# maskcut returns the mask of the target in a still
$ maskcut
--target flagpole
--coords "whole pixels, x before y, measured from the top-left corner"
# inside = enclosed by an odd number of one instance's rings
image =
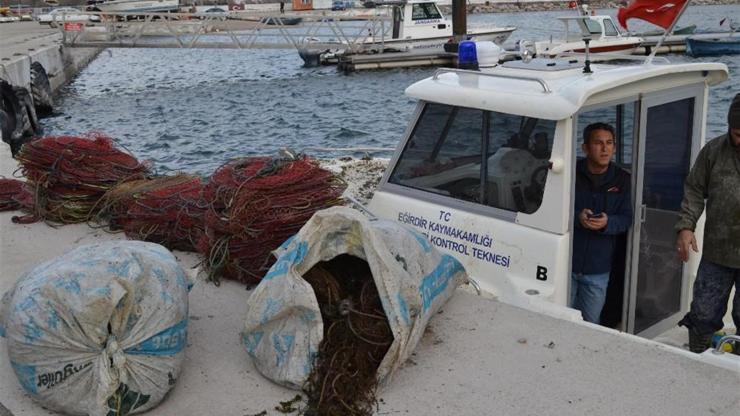
[[[651,53],[645,61],[645,64],[649,64],[651,63],[659,48],[667,37],[668,33],[671,33],[673,29],[677,22],[680,18],[690,2],[690,0],[685,2],[680,11],[669,27],[664,33],[657,43]]]

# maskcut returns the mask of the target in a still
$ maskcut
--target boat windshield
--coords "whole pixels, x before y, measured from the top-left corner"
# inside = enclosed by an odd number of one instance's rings
[[[586,19],[583,20],[583,24],[584,23],[588,33],[591,34],[601,34],[602,32],[601,26],[599,22],[591,19],[586,18]]]
[[[427,102],[389,178],[389,183],[509,211],[533,213],[540,207],[549,166],[549,162],[556,125],[555,121]]]
[[[606,19],[602,22],[604,23],[605,31],[605,35],[608,36],[617,36],[620,34],[619,33],[613,22],[609,19]]]
[[[418,3],[412,5],[412,20],[441,19],[442,17],[439,11],[434,3]]]

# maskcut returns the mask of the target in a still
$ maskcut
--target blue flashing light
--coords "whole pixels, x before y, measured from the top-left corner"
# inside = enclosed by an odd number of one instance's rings
[[[461,41],[458,47],[458,68],[463,69],[471,69],[478,70],[478,63],[476,47],[476,43],[473,41]]]

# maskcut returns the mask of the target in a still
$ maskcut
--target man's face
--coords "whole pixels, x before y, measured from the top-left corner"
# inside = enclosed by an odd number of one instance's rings
[[[730,132],[732,141],[735,146],[740,146],[740,128],[734,128],[730,130]]]
[[[615,141],[613,136],[608,130],[598,130],[598,129],[591,132],[590,140],[586,143],[584,143],[582,148],[588,160],[593,164],[599,167],[607,167],[615,152]]]

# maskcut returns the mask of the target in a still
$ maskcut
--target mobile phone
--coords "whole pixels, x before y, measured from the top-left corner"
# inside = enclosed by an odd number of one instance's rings
[[[587,218],[590,219],[595,218],[599,218],[603,216],[603,213],[600,213],[596,214],[587,214]]]

